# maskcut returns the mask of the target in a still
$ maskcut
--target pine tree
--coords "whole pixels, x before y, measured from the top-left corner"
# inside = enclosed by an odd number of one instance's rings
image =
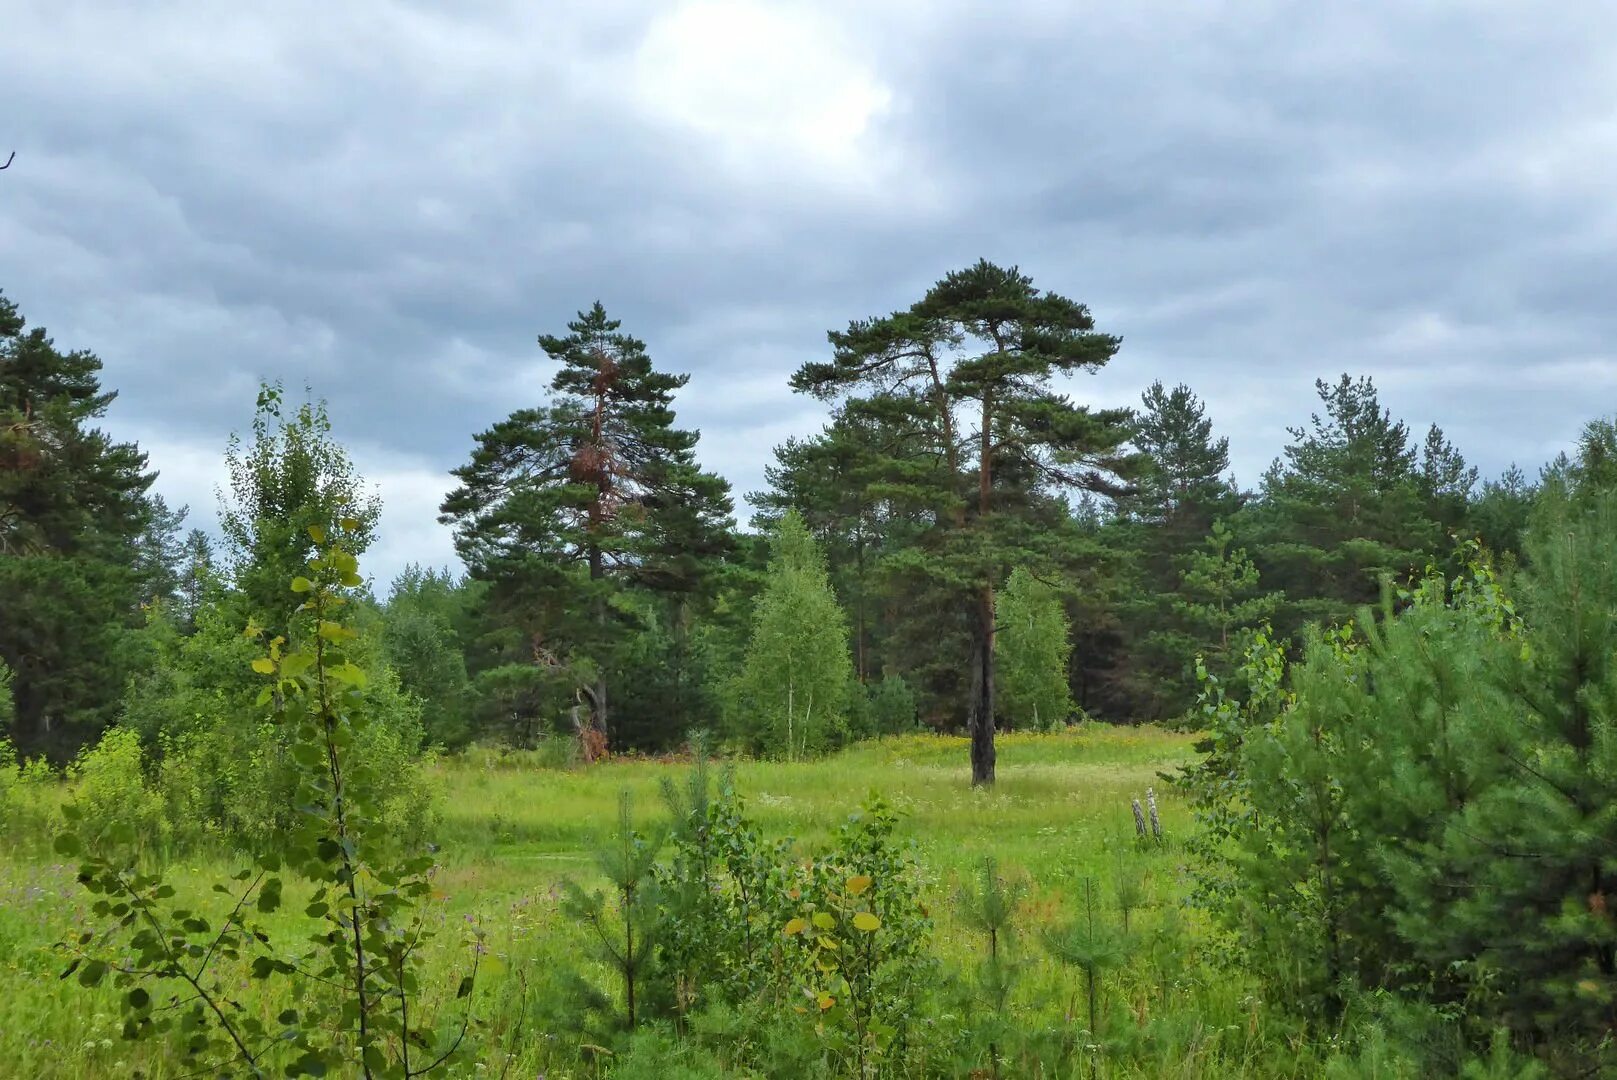
[[[1177,543],[1168,545],[1182,551],[1184,538],[1204,535],[1216,517],[1235,508],[1233,494],[1225,475],[1229,469],[1228,438],[1212,436],[1212,421],[1205,416],[1205,406],[1189,387],[1181,383],[1168,392],[1158,380],[1142,394],[1142,408],[1136,419],[1133,441],[1145,456],[1147,464],[1138,483],[1139,493],[1125,500],[1125,507],[1142,521],[1162,527]]]
[[[969,628],[967,720],[974,784],[993,783],[995,768],[995,586],[1013,565],[1056,562],[1061,532],[1071,522],[1056,496],[1069,489],[1119,491],[1117,477],[1133,467],[1124,445],[1129,435],[1127,410],[1089,410],[1052,389],[1054,376],[1099,369],[1116,353],[1118,339],[1096,332],[1087,308],[1063,296],[1037,290],[1028,276],[983,262],[947,276],[909,308],[886,317],[856,321],[829,336],[835,353],[830,361],[806,363],[793,377],[793,388],[828,400],[865,390],[857,405],[911,432],[903,453],[885,455],[877,471],[933,516],[932,534],[889,563],[889,570],[949,588],[956,611]]]
[[[1479,494],[1470,508],[1467,526],[1476,533],[1487,548],[1505,562],[1514,562],[1521,549],[1537,494],[1537,485],[1529,481],[1523,471],[1513,463],[1497,480],[1484,480]]]
[[[1402,581],[1422,570],[1444,544],[1439,523],[1432,518],[1408,429],[1382,407],[1372,381],[1343,375],[1337,383],[1315,382],[1325,411],[1313,415],[1308,428],[1290,428],[1293,440],[1263,478],[1260,503],[1231,522],[1267,580],[1286,594],[1285,629],[1292,630],[1309,620],[1342,621],[1360,605],[1377,601],[1383,575]]]
[[[776,535],[766,586],[756,608],[753,634],[735,692],[735,726],[759,751],[793,760],[831,747],[844,732],[853,678],[845,617],[829,585],[823,558],[799,515],[789,510],[783,517]]]
[[[212,541],[201,529],[193,529],[188,532],[181,549],[179,574],[176,586],[177,613],[180,625],[185,633],[194,633],[199,615],[211,589],[217,586],[218,580]]]
[[[1068,664],[1071,648],[1067,618],[1055,590],[1018,567],[996,599],[1000,686],[998,702],[1003,727],[1029,727],[1036,730],[1049,725],[1065,723],[1074,711],[1068,680]]]
[[[1228,439],[1215,436],[1202,401],[1184,384],[1167,391],[1159,381],[1145,391],[1136,417],[1133,441],[1147,459],[1136,494],[1118,501],[1118,512],[1101,535],[1114,563],[1118,639],[1110,650],[1097,650],[1099,660],[1111,659],[1107,680],[1119,700],[1110,708],[1128,721],[1151,720],[1181,713],[1195,692],[1189,675],[1197,641],[1178,607],[1181,570],[1219,517],[1234,513],[1241,501],[1229,479]]]
[[[1429,515],[1446,530],[1452,531],[1460,526],[1465,517],[1478,481],[1478,469],[1467,464],[1462,454],[1448,439],[1435,423],[1429,427],[1422,449],[1419,466],[1419,484],[1427,501]]]
[[[20,751],[68,756],[112,719],[132,662],[127,635],[141,624],[140,604],[152,598],[147,586],[162,587],[152,576],[147,540],[161,532],[148,490],[155,479],[136,445],[116,442],[91,425],[103,416],[116,394],[100,387],[101,361],[88,351],[61,352],[41,327],[28,330],[15,304],[0,294],[0,597],[4,597],[4,616],[0,618],[0,659],[12,669],[16,712],[11,731]]]
[[[613,601],[621,589],[641,588],[666,596],[692,596],[731,545],[728,484],[697,466],[694,453],[698,434],[674,427],[673,396],[689,377],[655,371],[643,342],[621,333],[598,302],[569,324],[567,336],[542,335],[538,342],[560,368],[551,383],[552,403],[520,410],[479,436],[471,461],[454,472],[461,485],[444,500],[440,520],[454,526],[457,549],[474,577],[489,582],[488,614],[508,630],[505,664],[555,670],[571,683],[588,716],[578,722],[590,745],[605,745],[610,734],[608,684],[616,650],[632,634],[633,622]]]
[[[1195,640],[1197,651],[1219,658],[1222,670],[1237,643],[1237,631],[1257,625],[1270,616],[1282,599],[1277,593],[1258,594],[1259,572],[1243,548],[1232,548],[1233,536],[1221,521],[1215,521],[1202,550],[1191,555],[1186,561],[1176,602],[1179,612],[1198,634]]]

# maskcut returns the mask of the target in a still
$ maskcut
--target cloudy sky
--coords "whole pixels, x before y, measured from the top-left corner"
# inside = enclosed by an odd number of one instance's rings
[[[743,492],[757,488],[773,445],[819,426],[822,408],[787,391],[788,373],[825,350],[826,329],[909,304],[932,280],[981,256],[1022,266],[1040,285],[1081,299],[1125,345],[1111,367],[1073,387],[1095,404],[1130,404],[1152,379],[1189,382],[1231,442],[1238,478],[1250,484],[1313,405],[1313,378],[1347,371],[1374,375],[1387,404],[1419,430],[1435,420],[1488,475],[1517,460],[1531,470],[1617,402],[1617,5],[1575,0],[1546,9],[1525,3],[1009,2],[549,2],[189,4],[3,0],[0,31],[0,155],[18,153],[0,180],[0,287],[65,347],[93,349],[120,395],[107,424],[149,451],[163,493],[211,527],[226,437],[249,424],[256,381],[273,377],[328,398],[340,434],[384,497],[383,539],[369,566],[384,581],[405,562],[454,559],[434,511],[475,432],[540,396],[549,376],[535,341],[597,298],[650,346],[659,365],[692,373],[679,416],[702,431],[701,457]]]

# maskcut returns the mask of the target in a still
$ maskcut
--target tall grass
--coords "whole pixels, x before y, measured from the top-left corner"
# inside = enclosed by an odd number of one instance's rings
[[[1258,1006],[1251,987],[1214,965],[1193,913],[1184,912],[1182,836],[1189,814],[1173,795],[1159,795],[1167,843],[1136,845],[1129,801],[1192,755],[1189,737],[1152,729],[1087,726],[1059,735],[1009,735],[1001,738],[999,783],[990,791],[970,788],[965,739],[915,735],[862,744],[827,759],[794,763],[733,762],[735,785],[766,834],[820,841],[874,790],[901,811],[901,831],[917,845],[945,971],[967,972],[981,944],[952,901],[987,856],[1031,882],[1022,916],[1030,930],[1069,921],[1088,881],[1105,882],[1110,897],[1124,850],[1134,901],[1129,961],[1106,975],[1107,1047],[1079,1045],[1088,1024],[1081,983],[1030,944],[1010,1012],[1026,1037],[1005,1059],[1007,1076],[1308,1076],[1319,1067],[1318,1057]],[[560,755],[505,755],[479,751],[434,763],[436,787],[445,793],[439,835],[443,867],[435,882],[435,919],[481,923],[491,949],[477,995],[490,1076],[507,1067],[503,1047],[515,1052],[508,1076],[590,1076],[613,1065],[619,1075],[658,1075],[659,1036],[649,1035],[625,1056],[591,1058],[557,1021],[550,972],[581,954],[580,931],[558,912],[560,878],[592,879],[591,844],[613,828],[622,791],[630,790],[640,806],[654,806],[661,780],[685,768],[678,763],[629,759],[575,769]],[[49,1077],[177,1076],[176,1066],[118,1039],[110,991],[89,992],[56,978],[63,962],[50,946],[83,921],[85,900],[73,884],[73,869],[43,855],[40,845],[7,843],[0,871],[0,1075]],[[208,903],[202,883],[217,878],[226,861],[198,855],[170,869],[177,886],[196,885],[198,906]],[[936,1025],[969,1025],[942,987]],[[454,946],[429,959],[444,968],[460,959]],[[252,986],[242,980],[242,1001],[252,1009]]]

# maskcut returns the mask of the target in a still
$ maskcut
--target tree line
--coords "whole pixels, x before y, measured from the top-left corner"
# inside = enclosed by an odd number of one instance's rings
[[[738,527],[729,484],[698,462],[698,432],[679,427],[673,404],[688,376],[658,370],[647,349],[597,303],[538,344],[555,368],[548,391],[480,434],[440,508],[466,573],[412,567],[353,614],[357,661],[390,689],[387,731],[401,753],[480,740],[526,746],[560,735],[585,754],[672,749],[699,728],[755,753],[800,757],[856,738],[918,726],[969,732],[973,781],[993,781],[995,731],[1093,719],[1125,723],[1173,720],[1193,708],[1200,670],[1231,672],[1256,626],[1290,642],[1311,624],[1337,624],[1380,596],[1381,583],[1453,566],[1458,540],[1475,536],[1506,566],[1516,558],[1540,482],[1516,468],[1485,482],[1435,424],[1420,439],[1385,407],[1368,377],[1318,381],[1319,405],[1250,490],[1233,481],[1227,444],[1192,388],[1152,383],[1135,409],[1091,408],[1067,392],[1119,354],[1121,339],[1098,329],[1085,305],[1038,287],[1022,272],[982,262],[944,277],[908,308],[830,332],[828,357],[803,363],[790,386],[833,405],[824,430],[776,448],[748,531]],[[284,634],[300,599],[285,588],[318,547],[309,534],[351,518],[356,553],[373,541],[379,510],[315,400],[293,405],[274,384],[261,390],[251,431],[229,444],[218,540],[192,529],[154,493],[146,455],[97,428],[112,398],[93,353],[61,350],[0,294],[0,676],[10,737],[22,753],[66,760],[114,723],[136,729],[152,749],[217,741],[222,770],[231,733],[251,723],[251,680],[235,669],[242,628]]]

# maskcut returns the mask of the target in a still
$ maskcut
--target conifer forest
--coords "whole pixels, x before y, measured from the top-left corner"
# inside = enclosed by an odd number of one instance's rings
[[[159,497],[142,447],[107,434],[117,375],[87,341],[59,342],[0,295],[0,1074],[20,1076],[1061,1077],[1587,1077],[1617,1072],[1617,424],[1598,414],[1553,458],[1485,477],[1435,423],[1392,415],[1370,377],[1321,372],[1316,401],[1251,485],[1233,480],[1228,439],[1194,387],[1153,380],[1131,409],[1087,403],[1085,376],[1131,360],[1119,326],[1018,268],[982,261],[948,272],[900,311],[853,311],[790,376],[790,389],[827,405],[827,424],[772,448],[763,491],[738,493],[704,464],[701,432],[679,420],[686,379],[598,301],[535,335],[548,379],[467,444],[438,505],[460,565],[410,566],[389,582],[366,570],[382,509],[319,394],[263,382],[226,446],[216,530]]]

